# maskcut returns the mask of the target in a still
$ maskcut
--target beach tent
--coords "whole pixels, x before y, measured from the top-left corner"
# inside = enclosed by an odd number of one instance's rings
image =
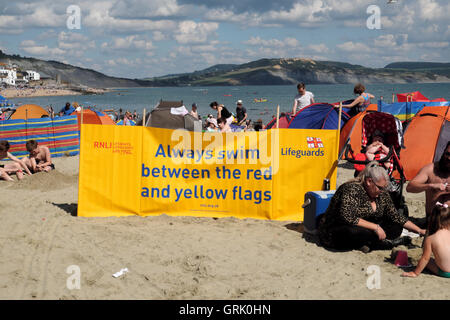
[[[397,101],[400,102],[432,102],[447,101],[443,98],[439,98],[431,100],[426,97],[418,91],[414,91],[416,92],[413,92],[397,94]]]
[[[414,178],[420,169],[424,166],[440,159],[446,145],[450,138],[450,115],[448,106],[442,106],[440,107],[424,107],[411,121],[404,133],[404,148],[400,153],[400,158],[404,167],[407,180]]]
[[[297,112],[290,122],[288,128],[307,129],[332,129],[336,130],[338,127],[339,109],[334,107],[334,105],[326,103],[316,103],[305,107]],[[350,110],[350,108],[342,108],[341,128],[350,118],[348,113]]]
[[[427,101],[417,102],[400,102],[388,104],[380,100],[378,102],[378,111],[386,112],[391,114],[403,121],[410,119],[423,108],[427,106],[450,106],[450,101],[431,101],[425,102]]]
[[[361,151],[360,150],[362,145],[362,120],[366,114],[377,111],[377,104],[372,104],[367,107],[365,111],[359,113],[350,119],[343,125],[341,127],[339,147],[340,152],[342,152],[347,143],[351,146],[352,150],[357,153]]]
[[[291,118],[290,114],[286,113],[281,113],[279,116],[279,128],[287,128],[289,127],[289,123],[291,119]],[[267,130],[272,128],[276,128],[276,117],[275,117],[265,125],[264,129]]]
[[[115,125],[114,121],[106,114],[101,112],[99,112],[89,109],[83,109],[83,124],[100,124],[111,125]],[[71,114],[72,115],[76,115],[78,119],[78,125],[80,125],[81,121],[81,112],[76,112],[76,111]]]
[[[145,125],[149,127],[153,127],[173,129],[181,129],[183,128],[189,131],[194,131],[194,128],[199,128],[196,130],[202,131],[201,120],[198,120],[189,114],[182,101],[165,101],[161,100],[157,105],[150,113]]]
[[[49,116],[48,112],[43,108],[40,106],[33,104],[25,104],[27,105],[22,105],[16,108],[14,112],[11,115],[9,119],[11,120],[24,119],[31,119],[40,118],[43,116]]]

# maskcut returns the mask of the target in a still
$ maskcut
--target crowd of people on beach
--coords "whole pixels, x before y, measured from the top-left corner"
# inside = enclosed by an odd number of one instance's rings
[[[360,250],[365,253],[375,250],[388,250],[400,245],[411,245],[411,237],[401,235],[405,229],[423,237],[423,254],[415,270],[402,273],[406,277],[416,277],[425,269],[442,277],[450,278],[450,140],[439,161],[429,164],[422,168],[406,187],[406,191],[412,193],[426,192],[425,214],[426,222],[419,226],[397,209],[390,193],[392,163],[383,160],[388,156],[389,149],[385,144],[385,138],[382,132],[376,130],[370,138],[368,145],[365,149],[365,156],[370,162],[355,170],[355,178],[339,186],[334,194],[326,211],[318,219],[318,241],[323,247],[335,250]],[[34,139],[26,142],[28,156],[19,159],[10,153],[8,141],[2,140],[0,144],[0,159],[9,158],[11,162],[0,166],[0,179],[13,181],[11,175],[16,174],[18,180],[22,180],[25,174],[30,175],[37,172],[49,172],[55,168],[52,162],[49,148],[38,144]],[[262,120],[252,124],[242,100],[237,100],[234,114],[223,105],[216,101],[210,102],[210,108],[216,112],[216,116],[209,113],[203,124],[206,131],[213,132],[258,131],[262,129]],[[301,83],[297,85],[298,94],[293,101],[292,115],[314,102],[314,94],[306,90],[305,84]],[[361,84],[357,84],[353,92],[359,96],[351,103],[345,106],[353,109],[357,113],[365,109],[375,96],[365,92],[365,87]],[[120,110],[110,114],[111,119],[116,122],[123,120],[125,124],[139,119],[138,113]],[[48,110],[51,117],[68,115],[81,110],[80,105],[67,103],[56,116],[51,106]],[[195,102],[189,114],[196,119],[202,120]]]
[[[117,123],[121,121],[123,125],[134,125],[137,121],[141,119],[141,117],[135,109],[134,112],[127,110],[126,109],[125,113],[121,107],[118,112],[112,109],[103,110],[103,112],[111,118],[111,120]],[[75,112],[81,112],[82,110],[81,106],[76,102],[73,103],[67,102],[63,108],[61,108],[59,112],[55,112],[52,106],[48,106],[47,110],[49,117],[53,118],[63,116],[67,116],[71,115]]]

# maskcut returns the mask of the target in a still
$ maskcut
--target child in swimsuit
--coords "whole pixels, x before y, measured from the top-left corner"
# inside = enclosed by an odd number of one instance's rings
[[[24,171],[31,176],[31,173],[27,167],[24,162],[17,158],[9,152],[10,145],[8,141],[4,140],[0,140],[0,160],[4,158],[8,158],[13,161],[10,163],[0,165],[0,180],[3,179],[7,181],[13,181],[9,174],[16,173],[18,180],[23,179]]]
[[[437,202],[429,218],[428,231],[427,229],[429,235],[424,239],[423,254],[415,270],[411,272],[404,272],[401,276],[410,277],[416,277],[426,268],[435,274],[446,278],[450,278],[450,211],[447,203],[443,204]],[[433,253],[434,259],[430,258]]]

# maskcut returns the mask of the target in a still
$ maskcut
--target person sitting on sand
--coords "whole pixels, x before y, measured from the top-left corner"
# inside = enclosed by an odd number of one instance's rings
[[[391,249],[395,246],[410,244],[411,238],[407,237],[400,237],[403,227],[411,231],[424,235],[426,231],[417,226],[397,211],[387,189],[389,182],[389,177],[385,169],[375,161],[371,161],[357,177],[345,183],[339,187],[331,200],[330,205],[320,219],[318,231],[320,241],[323,246],[340,250],[346,250],[359,249],[364,252],[372,250],[382,250]]]
[[[232,130],[230,126],[227,122],[227,119],[223,117],[217,120],[218,126],[220,130],[220,132],[232,132]]]
[[[350,104],[346,105],[342,105],[342,107],[352,108],[351,110],[351,114],[353,115],[363,111],[369,106],[371,102],[370,99],[374,99],[375,97],[374,95],[365,92],[365,87],[363,84],[359,83],[354,87],[354,94],[359,94],[359,96]]]
[[[0,159],[8,158],[13,161],[10,163],[0,165],[0,178],[9,181],[14,181],[9,174],[12,173],[16,173],[18,180],[23,180],[23,169],[27,174],[31,175],[31,172],[23,162],[9,152],[10,145],[8,141],[4,140],[0,140]]]
[[[225,118],[228,125],[229,125],[233,122],[234,118],[232,114],[228,111],[226,107],[222,104],[219,105],[217,101],[215,101],[210,104],[210,106],[211,108],[217,111],[217,119],[224,118]]]
[[[41,172],[43,171],[48,172],[56,168],[52,162],[50,150],[47,146],[39,146],[37,141],[33,140],[28,140],[26,143],[26,148],[29,153],[29,157],[23,159],[24,162],[29,169],[32,173]]]
[[[423,248],[423,253],[415,270],[411,272],[404,272],[401,276],[410,277],[417,277],[426,268],[435,274],[446,278],[450,278],[450,212],[448,204],[444,204],[437,202],[430,216],[430,222],[428,226],[428,236],[425,238]],[[433,253],[434,259],[430,258]]]
[[[376,130],[373,134],[371,138],[371,143],[366,147],[366,151],[365,154],[368,160],[371,161],[375,160],[378,161],[383,159],[387,156],[389,152],[389,148],[388,147],[384,145],[384,136],[382,132],[378,130]],[[387,160],[384,164],[384,165],[387,170],[389,170],[391,163]]]
[[[425,209],[427,217],[430,215],[435,203],[439,200],[440,202],[444,203],[450,200],[450,155],[450,142],[449,140],[439,161],[434,163],[429,164],[423,167],[413,179],[409,183],[406,188],[406,192],[417,193],[425,191],[426,197]]]

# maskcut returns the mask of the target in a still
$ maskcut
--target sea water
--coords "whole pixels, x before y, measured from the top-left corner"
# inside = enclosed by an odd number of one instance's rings
[[[236,113],[236,101],[241,99],[250,119],[254,121],[261,119],[266,123],[275,116],[278,104],[281,112],[291,112],[294,98],[297,93],[296,85],[284,85],[282,86],[241,86],[185,87],[137,88],[119,88],[105,94],[97,95],[62,96],[46,97],[22,98],[10,99],[16,104],[33,103],[44,107],[52,106],[56,113],[68,102],[76,102],[85,107],[94,107],[100,110],[108,109],[136,111],[141,114],[145,108],[147,114],[155,107],[160,100],[182,101],[189,111],[193,103],[197,104],[199,114],[203,117],[210,113],[215,116],[216,112],[208,106],[213,100],[225,105],[230,112]],[[412,83],[408,84],[366,84],[366,92],[373,94],[376,98],[371,101],[375,103],[382,97],[384,102],[392,102],[392,94],[419,91],[430,99],[443,98],[450,101],[450,83]],[[356,98],[353,92],[353,84],[307,85],[306,89],[314,94],[314,101],[332,103]],[[255,99],[268,99],[264,102],[255,102]]]

